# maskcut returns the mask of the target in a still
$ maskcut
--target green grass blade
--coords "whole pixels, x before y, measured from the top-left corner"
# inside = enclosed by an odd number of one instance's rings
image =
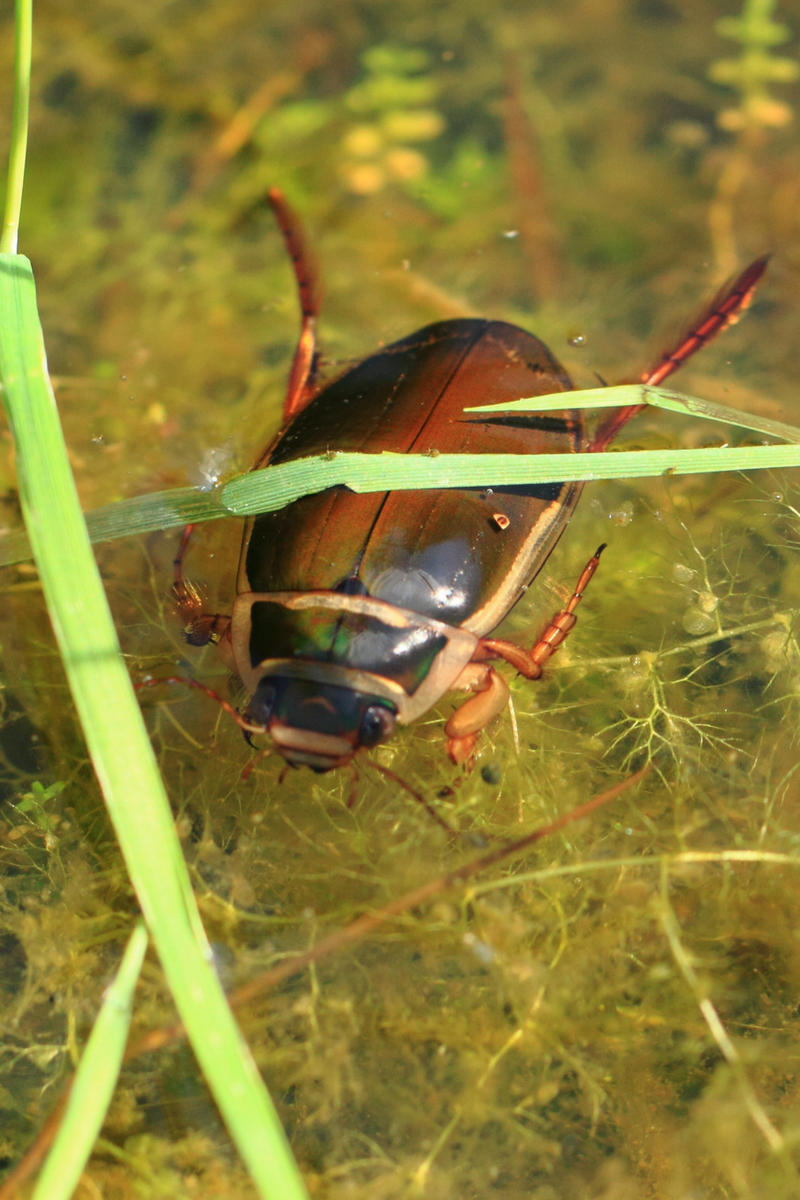
[[[46,601],[86,740],[136,893],[189,1039],[224,1120],[262,1196],[274,1200],[300,1200],[307,1195],[271,1101],[232,1016],[212,964],[161,778],[122,656],[75,489],[47,369],[30,263],[20,256],[0,255],[0,372],[4,403],[14,438],[20,498]]]
[[[478,487],[659,476],[664,473],[689,474],[800,466],[800,445],[781,445],[679,450],[608,452],[593,454],[512,455],[413,455],[337,453],[334,459],[307,458],[250,473],[223,486],[219,497],[229,513],[242,516],[279,509],[305,494],[342,484],[357,492],[457,487]]]
[[[147,948],[148,938],[145,927],[140,921],[131,936],[115,979],[105,993],[101,1009],[92,1030],[76,1073],[62,1121],[32,1195],[32,1200],[69,1200],[78,1184],[104,1120],[120,1070],[130,1025],[133,995]]]
[[[566,409],[597,409],[628,406],[645,402],[643,395],[644,384],[631,384],[556,392],[502,403],[464,408],[465,412],[489,413],[496,412],[539,412],[562,411]]]
[[[106,505],[85,515],[91,542],[96,543],[111,540],[121,537],[178,527],[230,515],[218,499],[218,492],[210,492],[188,487],[152,493]]]
[[[99,507],[84,514],[91,542],[96,544],[124,537],[184,526],[231,515],[219,502],[218,491],[202,491],[196,488],[184,487],[143,495]],[[24,531],[14,531],[0,539],[0,567],[29,559],[32,555],[29,538]]]
[[[338,453],[331,459],[327,456],[302,459],[238,476],[211,494],[188,488],[155,493],[109,505],[85,514],[92,543],[226,517],[243,516],[278,510],[303,496],[342,484],[357,492],[472,487],[650,477],[666,474],[689,474],[788,468],[800,465],[800,431],[794,430],[798,438],[788,445],[728,447],[653,451],[612,451],[599,454],[501,455],[414,455]],[[31,558],[30,543],[26,534],[16,532],[0,540],[0,567]]]
[[[800,442],[800,428],[666,389],[640,384],[631,384],[555,393],[522,399],[508,403],[466,408],[465,412],[489,413],[494,412],[549,412],[567,409],[599,409],[623,407],[645,403],[652,407],[721,422],[756,432],[761,432],[792,442]]]
[[[751,431],[762,433],[779,438],[791,443],[800,443],[800,428],[792,425],[738,410],[702,399],[663,389],[646,386],[641,389],[648,405],[666,410],[724,423]]]
[[[15,0],[15,72],[10,154],[2,234],[0,234],[0,253],[14,254],[17,249],[19,225],[27,150],[29,114],[32,37],[32,0]]]

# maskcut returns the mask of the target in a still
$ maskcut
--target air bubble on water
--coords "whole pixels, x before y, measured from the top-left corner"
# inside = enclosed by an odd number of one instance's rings
[[[616,526],[621,528],[626,526],[632,522],[634,514],[633,502],[627,501],[620,506],[620,508],[609,513],[609,518]]]
[[[463,935],[463,944],[470,949],[471,949],[482,965],[487,966],[491,964],[495,957],[495,951],[485,942],[481,940],[471,932],[468,932]]]
[[[202,458],[195,471],[193,482],[197,481],[201,491],[209,491],[219,482],[230,462],[232,453],[230,444],[228,443],[222,446],[212,447],[205,451]]]

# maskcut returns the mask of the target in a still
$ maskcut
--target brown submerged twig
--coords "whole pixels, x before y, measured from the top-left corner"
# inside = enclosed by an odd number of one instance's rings
[[[502,103],[503,127],[514,194],[528,290],[534,302],[541,302],[556,294],[562,274],[557,235],[550,213],[543,184],[543,173],[536,136],[522,101],[522,68],[518,55],[510,51],[505,58],[507,89]]]

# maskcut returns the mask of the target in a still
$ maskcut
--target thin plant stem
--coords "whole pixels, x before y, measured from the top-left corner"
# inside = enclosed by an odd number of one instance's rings
[[[773,1152],[779,1157],[789,1176],[797,1178],[794,1166],[788,1155],[784,1138],[772,1122],[758,1099],[738,1050],[728,1034],[706,988],[695,969],[692,958],[682,943],[680,927],[669,900],[669,871],[667,862],[662,860],[659,914],[662,926],[674,958],[686,982],[693,993],[712,1037],[722,1055],[732,1070],[738,1084],[743,1101],[752,1120]]]
[[[32,0],[15,0],[15,75],[11,139],[5,208],[2,232],[0,236],[0,253],[15,254],[17,250],[20,217],[27,150],[29,115],[32,40]]]

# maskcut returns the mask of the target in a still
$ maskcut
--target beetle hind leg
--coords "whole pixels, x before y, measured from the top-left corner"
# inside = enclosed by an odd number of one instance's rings
[[[455,687],[466,687],[475,692],[452,715],[445,726],[445,733],[448,739],[447,750],[450,759],[457,765],[470,766],[474,755],[474,749],[481,731],[506,707],[510,693],[507,682],[490,665],[483,663],[472,663],[467,666],[457,681]]]
[[[605,545],[601,545],[585,567],[574,591],[565,608],[556,614],[530,651],[503,639],[482,638],[471,661],[453,686],[472,690],[476,693],[457,709],[445,726],[449,758],[458,765],[471,766],[477,740],[482,729],[503,710],[509,699],[509,688],[505,681],[488,663],[488,659],[503,658],[528,679],[539,679],[547,661],[563,643],[577,621],[575,611],[588,584],[596,571]]]
[[[283,412],[285,423],[304,409],[314,394],[314,379],[318,362],[316,335],[316,325],[320,309],[320,287],[316,270],[307,249],[300,221],[278,188],[271,188],[268,193],[268,199],[279,226],[294,270],[301,310],[301,332],[292,363]]]
[[[591,579],[597,570],[601,553],[606,548],[604,543],[598,549],[584,568],[576,587],[565,608],[556,614],[530,651],[518,646],[512,642],[501,639],[483,638],[479,644],[477,654],[481,657],[491,658],[500,657],[509,662],[520,674],[529,679],[538,679],[542,674],[544,665],[563,643],[577,622],[575,612]]]

